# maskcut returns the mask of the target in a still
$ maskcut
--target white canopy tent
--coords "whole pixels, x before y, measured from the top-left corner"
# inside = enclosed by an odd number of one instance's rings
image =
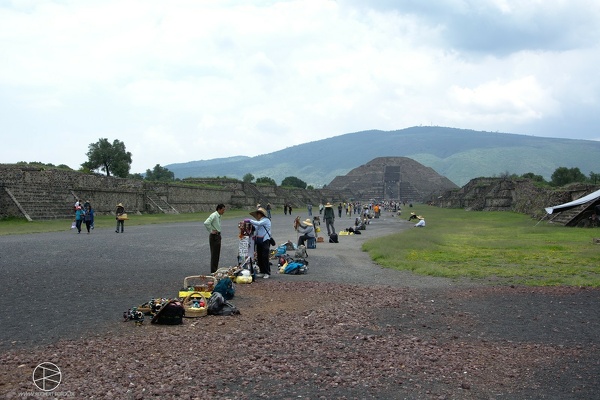
[[[599,190],[592,193],[570,202],[555,206],[551,207],[545,207],[547,214],[552,214],[556,211],[558,212],[563,211],[594,200],[600,198],[600,190]]]

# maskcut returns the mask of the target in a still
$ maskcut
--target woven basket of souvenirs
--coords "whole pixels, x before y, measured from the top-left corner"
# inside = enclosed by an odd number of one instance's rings
[[[193,318],[205,316],[207,315],[207,308],[208,304],[206,297],[200,292],[195,292],[190,293],[185,299],[184,298],[182,303],[185,310],[185,318]]]
[[[232,267],[224,267],[217,269],[217,271],[212,274],[216,279],[218,281],[226,277],[228,277],[233,280],[234,280],[235,276],[240,272],[242,268],[239,266],[234,266]]]
[[[183,299],[194,292],[201,292],[204,297],[208,299],[211,295],[217,280],[214,276],[208,275],[198,275],[196,276],[189,276],[184,279],[182,288],[179,292],[179,297]]]

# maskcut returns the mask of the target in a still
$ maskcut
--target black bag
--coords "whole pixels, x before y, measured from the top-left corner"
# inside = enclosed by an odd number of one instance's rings
[[[210,315],[217,315],[224,316],[229,315],[240,314],[239,310],[234,305],[229,302],[225,300],[221,293],[213,291],[208,301],[207,308],[207,313]]]
[[[165,305],[164,304],[152,319],[151,324],[158,324],[175,325],[182,324],[183,318],[185,314],[185,310],[182,303],[178,300],[172,300],[168,301]]]
[[[269,240],[270,246],[274,246],[272,247],[276,246],[276,241],[271,237]]]
[[[339,243],[338,236],[338,234],[336,233],[334,233],[329,236],[329,243]]]

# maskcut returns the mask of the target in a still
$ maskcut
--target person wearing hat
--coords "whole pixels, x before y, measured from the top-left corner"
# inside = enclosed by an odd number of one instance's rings
[[[410,218],[409,216],[408,221],[410,221],[414,219],[418,219],[417,215],[413,212],[411,212],[410,214]]]
[[[221,245],[221,217],[225,211],[225,205],[221,203],[216,206],[216,210],[204,221],[204,225],[209,233],[209,244],[211,255],[211,260],[210,265],[211,273],[215,273],[217,271],[220,257]]]
[[[324,219],[326,224],[328,235],[330,236],[331,234],[336,232],[334,226],[335,215],[332,204],[329,202],[327,202],[324,209]]]
[[[313,224],[309,218],[305,220],[300,222],[298,226],[297,230],[300,235],[297,243],[298,247],[305,244],[306,241],[311,238],[315,239],[315,230]]]
[[[416,225],[415,223],[415,227],[425,227],[425,220],[423,216],[417,216],[417,217],[419,220],[419,221]]]
[[[123,204],[119,203],[116,208],[116,218],[117,222],[116,229],[115,233],[119,233],[119,228],[121,233],[125,232],[124,231],[124,223],[125,217],[124,219],[123,214],[125,214],[125,210]]]
[[[269,261],[270,241],[272,237],[271,232],[271,220],[267,216],[267,211],[261,207],[249,214],[255,219],[250,219],[250,223],[256,228],[255,237],[255,247],[257,255],[257,262],[260,272],[256,277],[262,277],[267,280],[271,274]]]

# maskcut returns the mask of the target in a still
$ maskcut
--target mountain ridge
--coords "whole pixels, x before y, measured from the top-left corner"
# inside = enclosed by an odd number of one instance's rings
[[[413,127],[392,131],[371,130],[355,132],[297,145],[254,157],[238,156],[227,158],[172,164],[164,166],[174,173],[176,178],[224,176],[240,179],[249,172],[257,178],[267,176],[279,183],[287,176],[296,176],[315,188],[327,185],[337,176],[342,176],[357,167],[379,157],[407,157],[433,169],[459,186],[463,185],[474,178],[485,176],[497,176],[506,172],[520,174],[532,172],[549,180],[556,167],[578,167],[586,175],[599,167],[597,159],[600,152],[600,142],[586,140],[530,136],[519,134],[479,131],[455,128],[429,126],[425,127]]]

